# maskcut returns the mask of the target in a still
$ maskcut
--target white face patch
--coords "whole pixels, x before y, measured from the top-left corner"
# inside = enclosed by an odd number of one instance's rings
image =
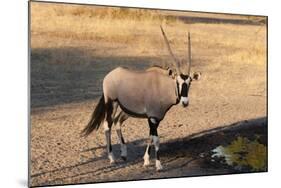
[[[188,104],[189,100],[188,97],[181,97],[181,98],[180,102],[186,104]]]
[[[191,80],[190,77],[184,81],[186,82],[185,83],[188,85],[189,85]]]

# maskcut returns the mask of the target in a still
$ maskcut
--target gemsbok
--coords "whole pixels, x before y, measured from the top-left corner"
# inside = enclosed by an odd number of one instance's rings
[[[113,70],[106,75],[103,81],[103,93],[97,105],[87,126],[83,129],[82,134],[83,136],[87,136],[93,131],[98,129],[103,122],[103,124],[106,140],[108,157],[111,163],[115,163],[115,159],[112,151],[111,140],[111,129],[113,124],[116,125],[116,128],[119,141],[121,145],[121,155],[122,159],[126,160],[127,154],[127,150],[124,139],[122,135],[121,128],[122,123],[130,117],[145,118],[148,120],[149,130],[149,138],[143,159],[144,159],[144,166],[149,165],[151,146],[154,145],[155,151],[156,163],[155,161],[156,170],[161,170],[162,166],[160,161],[159,148],[159,141],[157,129],[161,121],[165,116],[166,112],[174,105],[180,104],[184,107],[187,107],[189,103],[189,98],[188,94],[192,80],[196,80],[200,77],[199,73],[193,73],[194,76],[190,76],[191,63],[191,49],[190,34],[188,31],[188,52],[189,60],[187,73],[181,70],[180,62],[175,56],[172,51],[165,33],[162,27],[160,26],[161,31],[167,48],[175,63],[176,72],[174,77],[172,69],[162,69],[159,67],[155,67],[145,71],[136,71],[125,68],[119,67]],[[117,113],[118,106],[121,111]]]

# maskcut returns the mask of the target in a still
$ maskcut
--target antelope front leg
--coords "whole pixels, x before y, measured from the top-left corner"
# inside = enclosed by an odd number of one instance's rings
[[[155,146],[155,151],[156,161],[156,165],[155,163],[156,167],[157,172],[158,171],[163,169],[163,168],[160,161],[159,150],[159,144],[160,146],[159,137],[157,136],[153,136],[153,142]]]
[[[155,118],[149,118],[149,122],[150,130],[150,135],[152,135],[152,137],[153,143],[155,147],[155,151],[156,163],[155,162],[156,170],[158,171],[162,169],[163,169],[163,168],[160,161],[159,148],[160,144],[158,135],[157,130],[159,123],[161,122],[159,121]]]

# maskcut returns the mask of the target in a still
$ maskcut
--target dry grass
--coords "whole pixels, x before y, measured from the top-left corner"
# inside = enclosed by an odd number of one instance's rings
[[[32,3],[31,25],[32,39],[32,48],[56,48],[72,46],[86,45],[95,48],[102,44],[115,45],[127,45],[122,47],[126,54],[141,55],[145,54],[157,56],[167,54],[164,46],[163,39],[160,33],[159,24],[163,25],[170,40],[175,52],[181,58],[186,58],[186,33],[189,29],[192,34],[192,43],[194,58],[199,57],[202,53],[209,54],[213,54],[220,57],[221,62],[229,64],[233,63],[254,64],[264,65],[266,49],[266,29],[264,25],[253,25],[213,24],[186,24],[177,19],[168,19],[158,12],[145,10],[138,12],[134,8],[126,12],[127,9],[95,7],[96,6],[62,5]],[[125,55],[120,47],[120,52],[114,52],[114,55]],[[188,11],[184,15],[189,16]]]
[[[165,18],[155,11],[132,9],[111,8],[107,8],[76,5],[71,6],[67,5],[62,5],[44,4],[44,6],[36,3],[32,3],[32,11],[31,18],[32,16],[31,29],[32,33],[37,34],[43,34],[51,37],[68,38],[80,40],[98,40],[114,42],[132,42],[137,35],[143,34],[143,29],[145,29],[145,33],[150,32],[148,29],[153,25],[157,24],[170,22],[170,20],[176,21],[175,19]]]

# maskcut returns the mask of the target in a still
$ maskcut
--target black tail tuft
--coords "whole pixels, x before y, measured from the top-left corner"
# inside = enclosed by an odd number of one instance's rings
[[[82,130],[81,135],[83,137],[85,137],[89,135],[92,131],[97,130],[100,126],[105,117],[105,104],[104,97],[103,94],[99,101],[92,115],[91,119],[86,127]]]

